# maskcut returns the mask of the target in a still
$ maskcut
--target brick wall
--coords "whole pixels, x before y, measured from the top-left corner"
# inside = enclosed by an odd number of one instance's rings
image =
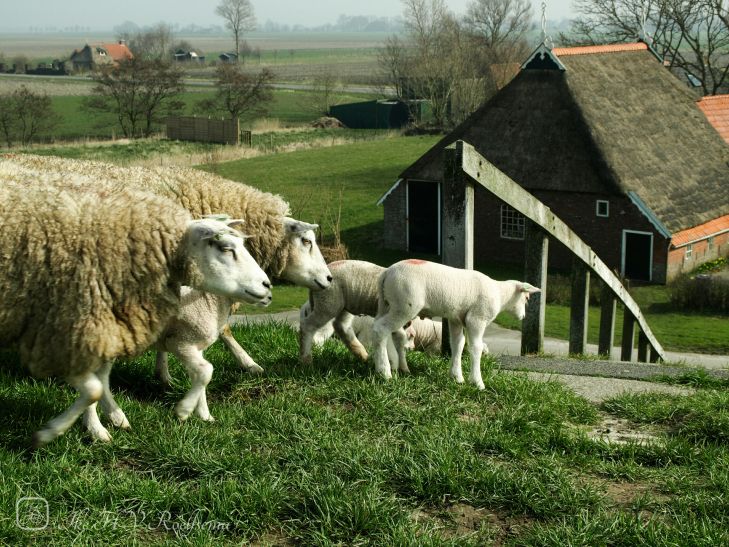
[[[689,272],[704,263],[720,257],[725,257],[729,256],[729,232],[714,237],[711,246],[709,246],[709,240],[705,239],[691,244],[691,251],[690,256],[686,256],[688,246],[684,246],[670,250],[668,254],[668,280],[672,279],[683,272]]]

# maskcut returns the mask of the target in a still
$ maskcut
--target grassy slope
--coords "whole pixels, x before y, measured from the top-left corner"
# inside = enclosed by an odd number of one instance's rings
[[[262,544],[483,545],[496,541],[508,545],[588,545],[725,544],[729,541],[729,423],[726,419],[727,392],[706,391],[687,398],[660,396],[621,397],[607,403],[603,409],[636,422],[650,422],[660,440],[651,444],[610,445],[581,433],[598,419],[596,409],[557,383],[535,383],[519,375],[492,373],[483,392],[451,382],[443,359],[411,354],[412,376],[384,383],[332,341],[316,352],[313,366],[297,365],[297,334],[287,326],[257,326],[236,330],[235,335],[267,371],[265,376],[250,377],[237,370],[218,342],[206,355],[217,369],[209,390],[210,407],[218,422],[209,425],[194,418],[182,424],[173,418],[172,407],[189,385],[184,381],[165,394],[154,379],[152,355],[116,365],[111,382],[134,430],[115,431],[112,445],[88,445],[78,423],[63,437],[30,457],[22,451],[32,431],[71,402],[71,392],[55,383],[28,379],[13,354],[0,353],[0,467],[0,543],[87,544],[235,544],[259,540]],[[38,532],[24,532],[16,526],[15,502],[24,496],[40,496],[49,502],[50,527]],[[30,505],[20,506],[19,522],[30,525]],[[180,367],[173,361],[172,375],[182,379]]]

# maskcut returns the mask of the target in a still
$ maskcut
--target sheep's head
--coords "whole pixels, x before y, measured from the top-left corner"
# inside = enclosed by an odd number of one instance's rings
[[[296,284],[314,290],[327,289],[330,285],[333,278],[316,242],[315,229],[319,226],[289,218],[285,218],[283,224],[285,232],[285,239],[288,249],[286,265],[280,275],[284,279]]]
[[[187,278],[182,282],[199,290],[227,297],[239,301],[268,305],[272,299],[270,282],[267,276],[251,256],[244,245],[244,237],[230,226],[240,224],[238,220],[223,221],[207,218],[206,219],[191,221],[188,226],[183,249],[187,258]]]
[[[520,320],[524,319],[526,312],[526,305],[531,295],[540,292],[540,289],[533,286],[528,283],[517,281],[509,281],[514,284],[513,289],[513,294],[503,309],[510,312]]]

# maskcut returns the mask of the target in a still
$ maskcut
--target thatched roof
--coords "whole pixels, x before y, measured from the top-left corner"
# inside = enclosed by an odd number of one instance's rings
[[[566,70],[540,70],[524,69],[502,90],[468,119],[401,174],[401,178],[435,180],[442,179],[442,148],[459,139],[469,142],[487,159],[528,190],[555,190],[575,192],[635,194],[671,233],[707,222],[729,212],[729,149],[696,105],[696,96],[670,73],[643,44],[585,48],[561,48],[552,50]]]

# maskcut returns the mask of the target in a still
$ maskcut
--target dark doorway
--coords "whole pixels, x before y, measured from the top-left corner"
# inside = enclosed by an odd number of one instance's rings
[[[623,233],[623,275],[629,279],[638,280],[651,281],[652,263],[652,254],[653,238],[651,233],[635,232],[625,230]]]
[[[439,246],[440,228],[439,224],[440,214],[440,184],[433,182],[416,182],[408,181],[408,227],[409,241],[408,250],[412,252],[435,254],[439,253]]]

